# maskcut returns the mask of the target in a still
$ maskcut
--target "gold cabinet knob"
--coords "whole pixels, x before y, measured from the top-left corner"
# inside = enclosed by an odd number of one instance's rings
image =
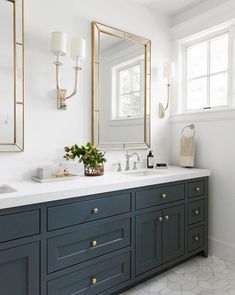
[[[167,194],[166,193],[162,193],[161,196],[162,199],[166,199],[167,198]]]
[[[98,214],[99,213],[99,209],[98,208],[94,208],[92,211],[93,214]]]
[[[171,218],[167,215],[165,217],[166,222],[167,221]]]
[[[94,239],[91,243],[92,248],[93,247],[97,246],[97,241],[95,240]]]
[[[163,221],[163,217],[159,217],[158,219],[160,223],[161,222]]]
[[[200,192],[200,187],[196,187],[196,191],[199,192]]]
[[[94,278],[91,278],[91,284],[94,285],[98,282],[97,281],[96,277],[92,277]]]
[[[199,241],[199,236],[195,236],[192,238],[196,241]]]
[[[197,209],[194,211],[195,215],[199,215],[199,210]]]

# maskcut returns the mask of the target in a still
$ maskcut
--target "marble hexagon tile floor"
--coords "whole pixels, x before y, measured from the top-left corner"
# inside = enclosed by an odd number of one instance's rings
[[[235,264],[230,263],[213,256],[206,258],[198,256],[193,259],[166,272],[157,277],[145,282],[140,285],[121,294],[122,295],[208,295],[212,294],[219,295],[235,295]]]

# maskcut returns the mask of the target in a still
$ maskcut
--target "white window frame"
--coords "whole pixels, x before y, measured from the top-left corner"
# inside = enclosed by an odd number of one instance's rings
[[[182,97],[181,102],[181,108],[180,113],[199,113],[207,111],[214,111],[230,109],[234,108],[233,93],[234,91],[232,83],[233,79],[234,64],[234,56],[233,51],[235,39],[234,29],[234,25],[222,29],[214,31],[214,32],[198,34],[196,37],[187,38],[187,40],[181,42],[180,47],[180,54],[181,58],[179,58],[179,74],[183,79],[183,83],[179,87],[179,97]],[[228,67],[227,71],[220,71],[228,73],[228,88],[227,105],[223,106],[218,106],[214,107],[210,106],[206,108],[198,109],[187,109],[187,66],[187,48],[202,42],[207,42],[207,46],[209,46],[210,40],[223,35],[228,33]],[[210,99],[210,76],[220,73],[210,74],[210,64],[209,66],[210,58],[210,51],[208,47],[208,54],[207,61],[208,63],[207,74],[201,77],[207,77],[208,88],[207,99],[208,103]],[[180,78],[177,82],[180,83]],[[200,77],[194,78],[196,79]]]
[[[140,92],[141,103],[141,107],[144,111],[144,75],[145,71],[144,64],[144,58],[143,56],[139,56],[139,57],[131,59],[131,60],[122,63],[113,67],[112,75],[116,78],[112,79],[114,84],[115,83],[113,96],[112,99],[112,104],[114,104],[114,109],[112,106],[112,109],[116,111],[113,112],[112,119],[114,121],[129,120],[142,119],[144,116],[144,112],[143,114],[138,116],[122,117],[119,116],[120,103],[119,96],[120,87],[119,86],[119,75],[120,71],[131,68],[137,65],[140,65],[140,70],[141,68],[140,75],[141,84],[140,87],[140,91],[136,91],[136,92]]]

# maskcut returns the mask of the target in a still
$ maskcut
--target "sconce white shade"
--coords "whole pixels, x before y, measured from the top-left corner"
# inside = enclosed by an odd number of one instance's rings
[[[67,34],[62,32],[52,32],[51,39],[51,48],[52,52],[56,55],[61,54],[59,55],[64,56],[67,52]]]
[[[167,78],[172,77],[170,78],[174,77],[175,73],[175,64],[173,63],[165,63],[163,69],[163,76]]]
[[[71,41],[71,58],[74,60],[80,60],[80,61],[85,59],[86,53],[86,41],[82,38],[76,37],[78,38],[72,38]]]

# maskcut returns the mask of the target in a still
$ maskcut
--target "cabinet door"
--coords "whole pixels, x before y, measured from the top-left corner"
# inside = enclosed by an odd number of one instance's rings
[[[161,211],[154,211],[156,212],[147,213],[136,217],[136,276],[144,272],[154,268],[161,264],[161,260],[162,230],[162,223],[158,220],[161,216]]]
[[[180,205],[182,206],[177,206],[173,207],[163,210],[162,215],[164,219],[163,226],[163,263],[170,261],[180,256],[184,255],[185,234],[185,230],[184,226],[185,222],[184,211],[184,205]]]
[[[39,243],[33,243],[9,249],[0,251],[0,295],[39,295]]]

